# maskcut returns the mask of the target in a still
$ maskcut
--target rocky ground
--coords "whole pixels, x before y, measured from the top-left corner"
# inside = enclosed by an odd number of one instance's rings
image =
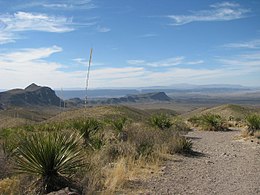
[[[246,141],[236,138],[240,133],[240,131],[233,130],[235,131],[221,132],[194,131],[189,133],[188,136],[194,141],[194,149],[197,153],[192,156],[177,156],[175,160],[167,162],[160,175],[153,177],[139,185],[143,187],[146,194],[159,194],[184,195],[188,194],[205,195],[213,194],[230,195],[253,195],[260,194],[260,145],[258,140],[248,140]]]

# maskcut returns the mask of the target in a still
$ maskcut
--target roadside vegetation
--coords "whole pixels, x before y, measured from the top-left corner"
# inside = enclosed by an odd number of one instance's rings
[[[9,168],[8,177],[3,178],[0,182],[0,194],[20,194],[24,193],[31,194],[43,194],[68,187],[76,191],[81,194],[91,194],[101,192],[105,194],[112,194],[124,190],[127,183],[139,177],[144,177],[147,173],[154,172],[165,158],[170,158],[170,156],[177,153],[182,154],[191,152],[193,143],[184,136],[190,128],[179,118],[163,114],[145,115],[140,111],[130,110],[123,115],[114,112],[103,117],[88,117],[72,118],[60,121],[55,121],[12,128],[8,128],[0,130],[0,139],[5,153],[6,163]],[[123,107],[118,109],[125,110],[128,108]]]
[[[259,139],[260,139],[260,115],[258,114],[252,114],[246,117],[247,127],[246,131],[243,132],[244,137],[249,136],[253,136]]]
[[[221,115],[207,113],[200,116],[194,116],[188,119],[188,123],[189,122],[194,126],[201,130],[210,131],[224,131],[228,130],[226,121],[220,116]]]

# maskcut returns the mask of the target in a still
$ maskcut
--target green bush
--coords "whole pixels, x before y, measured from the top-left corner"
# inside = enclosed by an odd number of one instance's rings
[[[72,128],[79,131],[82,135],[85,141],[85,144],[92,147],[93,149],[97,149],[100,148],[101,144],[100,142],[102,142],[101,139],[97,140],[96,134],[102,127],[103,126],[102,123],[97,120],[92,118],[87,118],[89,119],[82,119],[76,120],[71,122],[71,128]],[[97,146],[97,148],[94,147]],[[97,143],[98,142],[100,143]]]
[[[208,113],[200,116],[195,116],[189,119],[188,121],[190,122],[194,125],[198,127],[201,127],[202,130],[215,131],[222,131],[227,130],[227,128],[224,122],[224,121],[220,115],[212,114]]]
[[[115,130],[119,133],[121,133],[123,130],[127,121],[127,118],[123,117],[122,118],[118,118],[113,120],[110,120],[109,122],[112,126],[114,129]]]
[[[165,114],[158,114],[151,116],[151,117],[149,121],[152,126],[162,129],[162,130],[167,129],[171,127],[173,125],[169,116]]]
[[[246,118],[246,119],[248,127],[249,130],[255,132],[256,130],[260,130],[260,115],[254,114],[250,115]]]
[[[19,173],[26,173],[32,175],[38,176],[37,186],[38,184],[38,193],[48,193],[66,187],[71,184],[69,179],[79,168],[83,166],[84,159],[84,155],[82,152],[81,141],[81,137],[77,134],[62,134],[56,132],[52,133],[41,133],[33,134],[22,137],[19,145],[13,152],[13,160],[15,168]]]

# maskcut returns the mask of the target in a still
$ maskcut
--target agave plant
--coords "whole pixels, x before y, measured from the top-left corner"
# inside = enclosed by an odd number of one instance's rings
[[[71,177],[79,168],[83,166],[84,155],[81,150],[81,137],[77,134],[63,134],[54,132],[52,133],[41,133],[33,134],[23,138],[21,144],[15,149],[13,158],[14,156],[15,169],[20,173],[26,173],[32,175],[38,176],[38,187],[39,193],[46,193],[63,188],[69,186]]]

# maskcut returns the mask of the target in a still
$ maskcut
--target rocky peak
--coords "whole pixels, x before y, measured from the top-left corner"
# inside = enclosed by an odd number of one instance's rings
[[[39,89],[42,88],[34,83],[32,83],[32,84],[26,87],[25,90],[26,91],[34,91]]]

